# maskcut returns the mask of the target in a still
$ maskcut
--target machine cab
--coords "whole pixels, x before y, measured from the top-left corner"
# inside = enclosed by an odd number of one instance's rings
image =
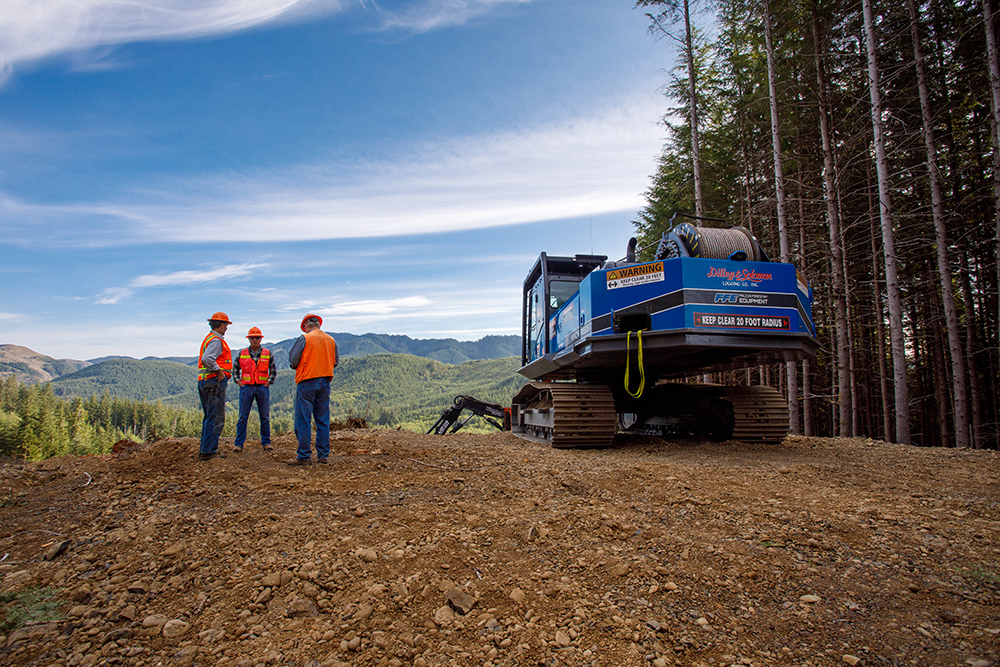
[[[550,352],[551,333],[547,329],[551,316],[578,292],[579,284],[585,277],[604,263],[608,257],[599,255],[576,255],[572,257],[554,257],[542,252],[524,282],[522,321],[522,366]]]

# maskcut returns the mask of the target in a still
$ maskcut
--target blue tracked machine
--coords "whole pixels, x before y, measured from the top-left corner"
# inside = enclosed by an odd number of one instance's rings
[[[770,261],[755,237],[743,228],[696,227],[681,222],[662,235],[652,261],[636,262],[635,239],[630,240],[625,259],[613,263],[603,256],[555,257],[542,253],[524,281],[522,324],[522,374],[531,380],[512,400],[511,426],[516,435],[562,447],[607,447],[619,431],[660,435],[702,435],[718,439],[773,441],[782,439],[788,431],[787,402],[775,388],[760,386],[731,386],[670,382],[678,379],[772,362],[799,360],[815,356],[817,345],[813,323],[811,289],[794,265]]]

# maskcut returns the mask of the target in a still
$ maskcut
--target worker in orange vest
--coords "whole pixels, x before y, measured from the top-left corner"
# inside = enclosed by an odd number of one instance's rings
[[[216,312],[208,320],[211,330],[202,342],[198,359],[198,389],[204,415],[200,442],[199,459],[203,461],[224,456],[218,452],[219,440],[224,427],[225,417],[226,387],[232,372],[232,358],[230,349],[223,338],[231,322],[225,312]]]
[[[276,365],[270,350],[261,346],[262,332],[258,327],[252,327],[246,336],[251,346],[241,350],[236,357],[236,373],[233,380],[240,386],[239,415],[233,452],[242,453],[247,433],[247,423],[252,405],[256,400],[260,424],[260,433],[261,443],[264,451],[271,451],[269,409],[269,388],[276,380]]]
[[[310,313],[305,316],[300,325],[303,335],[296,339],[289,353],[289,366],[295,370],[296,392],[294,423],[298,446],[296,458],[285,462],[289,465],[297,466],[312,465],[312,420],[316,422],[316,451],[318,464],[326,464],[329,453],[329,411],[330,385],[334,369],[340,361],[334,339],[321,330],[322,320],[320,316]]]

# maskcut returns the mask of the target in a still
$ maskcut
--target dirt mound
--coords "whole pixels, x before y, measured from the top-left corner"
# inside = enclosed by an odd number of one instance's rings
[[[53,459],[37,465],[0,467],[0,577],[9,612],[14,591],[48,587],[62,604],[64,619],[30,624],[0,637],[0,663],[7,665],[445,665],[991,665],[1000,657],[1000,458],[996,453],[910,448],[865,440],[790,438],[780,445],[669,443],[653,438],[622,440],[612,450],[556,451],[505,434],[435,436],[388,430],[346,429],[333,432],[330,464],[293,468],[282,463],[294,455],[295,439],[281,436],[270,454],[251,441],[243,453],[199,463],[195,439],[167,439],[113,456]]]

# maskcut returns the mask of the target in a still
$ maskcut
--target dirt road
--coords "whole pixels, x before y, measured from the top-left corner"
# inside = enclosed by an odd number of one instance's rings
[[[29,625],[0,637],[0,664],[13,665],[526,665],[991,665],[1000,661],[1000,456],[993,452],[910,448],[865,440],[790,438],[778,446],[628,439],[607,450],[559,451],[503,434],[432,436],[389,430],[335,431],[330,464],[287,468],[295,446],[288,435],[276,441],[272,457],[258,448],[207,463],[196,461],[197,440],[174,439],[155,442],[136,452],[103,458],[67,458],[0,469],[0,577],[5,600],[26,587],[49,587],[63,604],[66,619]]]

